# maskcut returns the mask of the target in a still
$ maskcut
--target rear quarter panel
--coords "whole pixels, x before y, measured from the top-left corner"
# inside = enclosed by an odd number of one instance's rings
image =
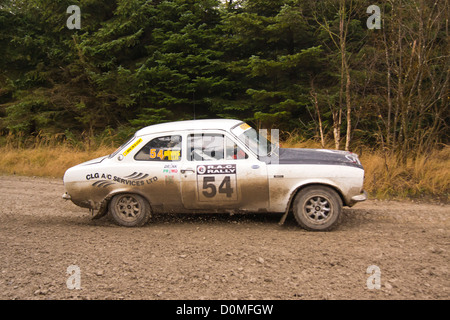
[[[66,171],[64,178],[64,183],[66,191],[70,194],[72,200],[75,204],[80,206],[94,209],[98,209],[105,198],[110,197],[118,193],[132,192],[142,195],[151,203],[158,205],[158,202],[168,197],[172,187],[176,188],[173,192],[178,193],[180,188],[177,185],[162,187],[165,183],[163,176],[163,172],[162,166],[147,163],[135,163],[125,162],[119,163],[112,158],[107,161],[93,165],[76,166]]]

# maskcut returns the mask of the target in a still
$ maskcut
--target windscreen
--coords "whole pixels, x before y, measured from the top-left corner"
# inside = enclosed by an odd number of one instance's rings
[[[109,158],[113,158],[116,155],[127,145],[135,138],[134,134],[133,136],[113,152],[109,157]]]
[[[243,123],[231,129],[233,134],[237,136],[238,139],[242,142],[252,151],[259,156],[266,156],[270,153],[271,149],[271,143],[266,137],[256,130],[247,124]]]

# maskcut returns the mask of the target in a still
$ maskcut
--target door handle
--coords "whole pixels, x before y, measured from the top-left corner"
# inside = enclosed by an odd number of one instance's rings
[[[179,171],[183,174],[184,174],[188,171],[192,172],[193,173],[196,171],[193,169],[182,169]]]

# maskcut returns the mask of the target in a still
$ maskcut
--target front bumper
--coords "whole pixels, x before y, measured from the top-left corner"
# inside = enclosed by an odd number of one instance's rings
[[[63,199],[66,200],[71,200],[71,197],[66,191],[62,196]]]
[[[356,195],[351,198],[351,205],[353,205],[357,203],[357,202],[361,202],[366,200],[368,199],[368,195],[366,191],[364,189],[363,192],[360,194]]]

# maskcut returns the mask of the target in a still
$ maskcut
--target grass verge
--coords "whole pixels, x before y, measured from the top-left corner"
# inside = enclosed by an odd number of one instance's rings
[[[32,148],[19,148],[4,147],[0,148],[0,174],[13,174],[25,176],[34,176],[62,178],[66,170],[73,166],[86,161],[112,153],[115,148],[101,147],[91,151],[81,151],[70,147],[62,146],[44,146]]]

